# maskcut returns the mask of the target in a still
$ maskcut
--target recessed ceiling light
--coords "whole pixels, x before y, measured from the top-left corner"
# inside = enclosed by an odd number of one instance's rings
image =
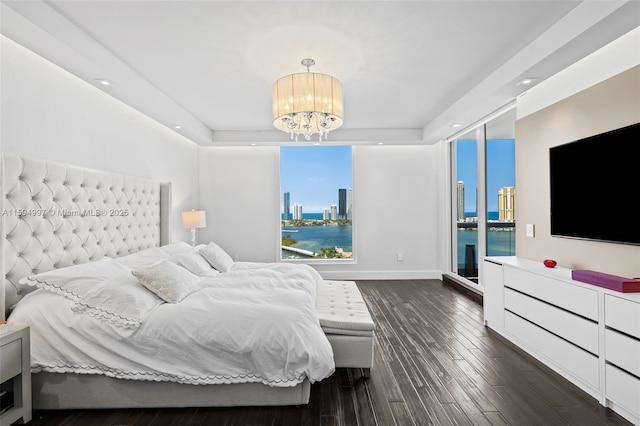
[[[94,79],[94,81],[98,84],[105,86],[110,86],[114,84],[110,81],[111,80],[106,79]]]
[[[378,145],[384,145],[384,143],[382,142],[378,142]]]
[[[457,123],[453,124],[450,126],[453,128],[457,128],[462,126],[461,124]]]
[[[177,125],[172,125],[171,127],[177,130],[183,129],[182,128],[182,126],[180,125],[175,124]]]
[[[536,81],[538,79],[534,77],[526,77],[528,78],[523,78],[523,79],[516,83],[516,85],[529,85]]]

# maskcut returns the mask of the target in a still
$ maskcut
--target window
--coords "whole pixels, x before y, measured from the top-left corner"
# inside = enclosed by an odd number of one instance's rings
[[[352,165],[352,151],[350,146],[284,146],[280,150],[281,172],[281,259],[353,259],[353,234],[352,230],[353,210]]]
[[[515,109],[494,119],[486,124],[486,197],[487,201],[486,228],[486,255],[491,256],[508,256],[515,255],[515,199],[516,195],[515,180]]]
[[[515,198],[516,194],[515,181],[515,110],[511,109],[505,113],[451,141],[452,175],[453,182],[452,207],[452,256],[451,271],[473,283],[479,284],[479,260],[484,256],[506,256],[515,255]]]
[[[478,234],[477,191],[477,147],[476,132],[473,131],[456,140],[453,145],[456,151],[457,164],[455,204],[456,229],[454,243],[456,250],[454,272],[472,281],[477,282],[478,271],[477,262]]]

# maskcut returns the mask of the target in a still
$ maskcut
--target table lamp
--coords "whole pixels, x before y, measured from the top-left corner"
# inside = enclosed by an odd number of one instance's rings
[[[198,211],[193,210],[189,211],[182,212],[182,224],[184,228],[191,228],[191,238],[192,246],[195,246],[196,240],[196,229],[206,227],[206,216],[205,211]]]

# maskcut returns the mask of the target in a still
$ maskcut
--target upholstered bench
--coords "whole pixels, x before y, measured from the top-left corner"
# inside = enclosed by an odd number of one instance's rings
[[[317,293],[316,308],[321,325],[333,349],[336,368],[362,368],[365,376],[369,378],[373,362],[374,334],[375,325],[363,298],[355,282],[351,281],[337,281],[325,280],[318,286]]]

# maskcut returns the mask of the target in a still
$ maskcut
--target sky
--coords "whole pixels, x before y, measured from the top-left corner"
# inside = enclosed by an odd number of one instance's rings
[[[332,205],[338,205],[338,188],[352,188],[352,171],[351,146],[286,146],[281,148],[281,209],[283,209],[283,192],[289,192],[291,208],[296,204],[303,204],[303,213],[321,213]]]
[[[351,146],[281,146],[281,210],[283,205],[283,192],[290,192],[291,205],[302,204],[304,213],[320,213],[333,204],[338,205],[338,188],[352,188]],[[505,186],[515,186],[515,142],[511,139],[489,139],[487,143],[487,166],[488,195],[487,205],[489,211],[498,211],[498,190]],[[476,140],[460,139],[457,143],[457,180],[465,181],[465,212],[475,212],[476,200],[477,172]]]
[[[487,159],[487,211],[498,211],[498,191],[501,187],[510,186],[515,186],[515,141],[511,139],[488,139],[486,153]],[[476,208],[477,166],[476,140],[461,139],[457,141],[457,180],[465,183],[465,212],[475,212]]]

